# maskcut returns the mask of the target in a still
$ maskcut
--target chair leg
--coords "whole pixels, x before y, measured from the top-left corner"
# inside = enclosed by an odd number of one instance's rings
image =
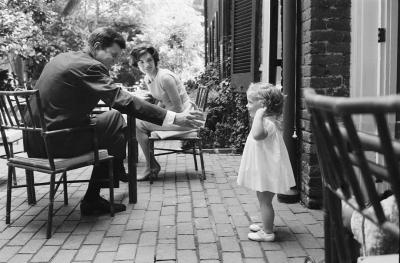
[[[34,184],[34,172],[31,170],[25,170],[26,178],[27,190],[28,200],[28,204],[33,205],[37,204],[36,203],[36,200]]]
[[[114,217],[114,183],[113,166],[113,161],[111,158],[108,163],[109,175],[109,192],[110,198],[109,196],[110,202],[110,211],[111,217]]]
[[[153,181],[156,176],[156,175],[155,171],[153,167],[155,166],[154,161],[154,142],[153,140],[149,140],[148,144],[149,146],[149,157],[148,155],[150,162],[150,184],[153,184]]]
[[[195,167],[196,172],[198,169],[197,161],[196,154],[196,145],[194,144],[196,144],[194,141],[193,150],[193,155]]]
[[[63,186],[64,200],[64,204],[67,205],[68,205],[68,198],[67,183],[67,173],[65,170],[65,173],[64,171],[62,175],[63,179]]]
[[[6,224],[10,224],[10,220],[11,204],[11,200],[12,182],[12,173],[13,167],[9,166],[8,167],[8,173],[7,188],[7,192],[6,209]]]
[[[204,167],[203,152],[202,146],[202,142],[200,139],[198,142],[199,149],[200,161],[201,163],[202,177],[203,180],[206,180],[206,176]]]
[[[50,183],[49,202],[48,218],[47,227],[47,233],[46,237],[47,239],[51,238],[52,226],[53,208],[55,192],[55,173],[52,173],[50,179]]]
[[[17,180],[16,175],[15,168],[14,166],[12,171],[13,175],[13,185],[16,186],[17,184]],[[14,155],[13,144],[11,143],[7,144],[9,145],[10,156],[13,157],[14,157]]]

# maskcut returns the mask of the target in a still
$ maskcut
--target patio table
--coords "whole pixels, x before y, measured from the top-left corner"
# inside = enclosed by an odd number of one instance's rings
[[[129,199],[129,203],[137,203],[137,171],[138,149],[138,143],[136,137],[136,117],[129,115],[127,115],[128,137],[128,153],[127,157],[128,165],[128,187]]]
[[[138,143],[136,137],[136,118],[131,115],[126,115],[127,126],[128,132],[128,152],[127,156],[128,170],[128,193],[129,203],[133,204],[137,203],[137,173],[138,151]],[[135,91],[130,93],[135,96],[147,101],[151,101],[151,97],[147,97],[148,92],[140,90],[139,92]],[[98,104],[101,110],[101,107],[106,107],[103,101]]]

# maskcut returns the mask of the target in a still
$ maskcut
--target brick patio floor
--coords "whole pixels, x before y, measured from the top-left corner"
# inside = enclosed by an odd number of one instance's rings
[[[253,263],[260,262],[280,263],[285,262],[303,262],[306,255],[310,255],[318,259],[323,259],[323,218],[321,210],[309,210],[298,204],[284,204],[274,201],[276,212],[275,222],[278,241],[269,243],[252,242],[247,239],[248,227],[251,222],[260,222],[258,203],[254,192],[236,186],[236,176],[240,160],[240,155],[222,154],[205,154],[207,181],[201,182],[195,171],[192,156],[188,155],[171,155],[158,158],[162,167],[158,181],[151,185],[147,182],[139,182],[138,187],[138,204],[129,205],[126,184],[116,190],[115,197],[117,201],[127,204],[127,212],[117,214],[113,219],[107,215],[99,217],[80,217],[79,203],[86,189],[87,184],[74,184],[69,186],[69,206],[63,206],[63,194],[59,191],[56,195],[53,238],[45,240],[48,198],[48,186],[37,187],[36,192],[38,203],[34,206],[27,205],[25,189],[13,189],[11,224],[5,225],[6,186],[5,181],[7,168],[4,161],[0,161],[0,262],[137,262],[188,262],[226,262],[230,263],[241,262]],[[91,167],[70,172],[68,178],[89,178],[91,171]],[[47,175],[37,174],[36,181],[45,180]],[[24,171],[17,170],[20,182],[24,179]],[[104,191],[104,196],[108,199],[108,191]]]

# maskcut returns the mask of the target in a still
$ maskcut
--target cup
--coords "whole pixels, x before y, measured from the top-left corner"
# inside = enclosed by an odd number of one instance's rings
[[[205,125],[209,111],[207,108],[205,111],[202,111],[203,117],[202,121],[201,119],[202,125],[201,127],[205,127]]]

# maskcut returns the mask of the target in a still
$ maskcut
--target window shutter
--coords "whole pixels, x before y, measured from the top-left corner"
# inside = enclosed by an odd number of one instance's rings
[[[254,55],[255,53],[256,29],[256,12],[257,0],[233,0],[232,17],[232,68],[231,66],[232,74],[231,73],[232,78],[231,82],[234,88],[238,91],[246,91],[250,83],[254,81],[255,63]]]

